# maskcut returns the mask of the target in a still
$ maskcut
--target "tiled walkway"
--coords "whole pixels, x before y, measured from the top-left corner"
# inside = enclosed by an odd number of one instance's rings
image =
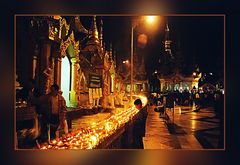
[[[149,106],[148,111],[148,116],[146,124],[146,135],[143,140],[144,144],[144,149],[202,149],[202,147],[194,135],[190,134],[188,134],[182,130],[176,129],[179,131],[174,133],[170,133],[168,128],[164,119],[159,117],[159,112],[155,112],[154,110],[155,106]]]
[[[223,135],[224,137],[223,132],[221,133],[220,129],[224,129],[224,125],[221,126],[220,120],[219,119],[216,115],[213,107],[207,107],[203,108],[203,106],[200,111],[196,112],[195,113],[194,108],[190,107],[176,107],[175,109],[174,118],[174,122],[177,128],[177,130],[182,130],[188,135],[193,135],[197,139],[204,149],[223,149],[223,142],[224,140]],[[223,127],[223,128],[220,128],[220,126]]]

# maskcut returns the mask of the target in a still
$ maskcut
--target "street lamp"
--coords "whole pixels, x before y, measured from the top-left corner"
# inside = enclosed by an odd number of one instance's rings
[[[142,19],[138,19],[136,20],[132,20],[131,25],[131,65],[130,70],[131,78],[130,87],[131,85],[130,90],[130,102],[132,103],[133,101],[132,97],[133,93],[133,64],[134,66],[133,62],[134,48],[134,30],[138,24],[139,24],[141,20],[144,20]],[[158,16],[147,16],[143,17],[145,21],[149,24],[153,24],[155,21],[157,17]]]

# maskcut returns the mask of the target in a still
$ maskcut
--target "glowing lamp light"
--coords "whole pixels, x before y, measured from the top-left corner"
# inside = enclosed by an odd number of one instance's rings
[[[55,144],[58,142],[55,140],[53,140],[52,143]]]
[[[156,16],[146,16],[146,19],[147,23],[152,24],[155,22]]]

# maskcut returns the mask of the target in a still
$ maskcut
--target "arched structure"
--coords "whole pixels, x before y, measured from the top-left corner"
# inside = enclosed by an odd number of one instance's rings
[[[63,57],[67,56],[70,62],[70,93],[69,102],[69,106],[74,107],[78,106],[77,105],[76,92],[76,85],[77,79],[78,73],[77,75],[78,70],[80,67],[78,62],[79,60],[79,41],[76,42],[74,36],[73,31],[66,40],[62,40],[60,46],[61,56]]]

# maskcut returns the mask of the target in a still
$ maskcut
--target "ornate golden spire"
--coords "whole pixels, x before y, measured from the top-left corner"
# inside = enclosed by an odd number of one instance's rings
[[[110,47],[109,56],[109,60],[112,61],[114,59],[112,58],[113,52],[112,47],[112,43],[110,43]]]
[[[167,20],[166,27],[165,31],[170,31],[168,24],[168,22]]]
[[[113,54],[114,52],[114,57],[115,69],[117,67],[117,63],[116,50],[114,50]]]
[[[100,24],[100,32],[99,36],[101,48],[103,45],[103,21],[101,17]]]
[[[171,49],[171,43],[172,41],[170,39],[170,30],[168,24],[168,20],[166,20],[165,36],[165,40],[164,43],[165,47],[165,51],[169,53],[168,54],[172,56]]]
[[[103,45],[103,49],[105,53],[106,50],[106,43],[104,42]]]
[[[96,20],[96,16],[94,14],[93,18],[91,30],[91,37],[93,37],[97,39],[98,39],[98,33]]]

